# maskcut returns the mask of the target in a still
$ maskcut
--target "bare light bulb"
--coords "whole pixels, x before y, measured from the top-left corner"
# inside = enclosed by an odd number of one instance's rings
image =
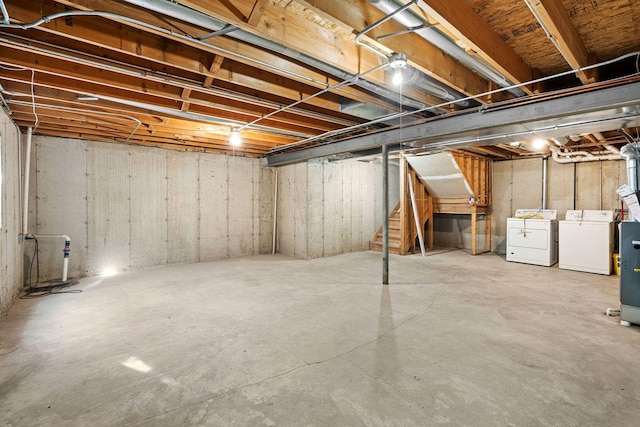
[[[542,150],[546,147],[547,143],[545,140],[541,139],[537,139],[533,141],[532,146],[535,150]]]
[[[403,85],[402,84],[403,82],[403,78],[402,71],[400,68],[396,68],[393,75],[392,79],[392,83],[397,86]]]
[[[241,144],[241,140],[240,133],[239,129],[232,129],[231,132],[229,140],[230,144],[235,147],[235,146],[239,146]]]

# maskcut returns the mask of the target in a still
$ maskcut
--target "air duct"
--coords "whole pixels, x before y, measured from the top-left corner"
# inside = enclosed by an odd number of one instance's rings
[[[347,72],[307,55],[241,29],[226,34],[228,36],[268,50],[298,61],[331,75],[341,80],[353,79],[355,75]],[[228,24],[196,10],[165,0],[123,0],[127,3],[182,20],[211,31],[218,31],[224,29]],[[423,103],[403,96],[393,91],[380,86],[363,79],[358,79],[355,84],[364,89],[409,108],[416,109],[423,109],[428,106]]]
[[[455,59],[469,67],[502,87],[508,87],[513,86],[513,82],[511,82],[504,76],[487,64],[473,56],[469,55],[452,40],[437,29],[427,26],[424,20],[409,10],[396,14],[393,18],[398,22],[409,28],[417,28],[414,32]],[[371,4],[386,14],[390,14],[403,5],[394,0],[368,0]],[[518,97],[526,95],[520,88],[513,88],[508,91]]]
[[[620,156],[626,161],[627,169],[627,182],[634,192],[638,190],[638,185],[640,181],[638,174],[638,160],[640,157],[640,153],[638,149],[637,143],[633,142],[635,143],[630,143],[622,147],[620,151]]]
[[[415,86],[443,100],[454,102],[461,107],[468,108],[481,105],[475,101],[467,99],[460,101],[458,101],[466,96],[443,85],[432,78],[420,72],[414,68],[408,67],[409,68],[405,73],[404,79],[406,84]]]

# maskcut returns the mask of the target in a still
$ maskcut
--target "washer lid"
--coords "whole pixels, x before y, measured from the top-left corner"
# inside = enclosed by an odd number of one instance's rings
[[[606,222],[613,222],[613,211],[607,210],[568,210],[566,213],[565,220],[574,221]]]
[[[515,218],[528,219],[538,219],[553,220],[557,219],[557,210],[529,209],[517,209],[514,216]]]

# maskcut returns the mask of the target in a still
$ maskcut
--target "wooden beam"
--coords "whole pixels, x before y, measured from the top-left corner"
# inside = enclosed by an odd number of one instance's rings
[[[256,0],[253,6],[250,14],[246,21],[250,26],[256,26],[259,22],[261,15],[264,11],[264,9],[268,0]]]
[[[205,40],[204,44],[196,39],[208,33],[201,28],[168,16],[157,16],[128,5],[111,3],[100,0],[55,0],[59,3],[82,10],[99,10],[127,16],[163,28],[170,28],[172,33],[168,34],[128,22],[115,20],[125,25],[132,26],[179,42],[186,45],[206,50],[233,60],[313,86],[324,89],[327,85],[332,86],[341,81],[282,56],[232,38],[222,36]],[[334,49],[325,45],[322,40],[315,41],[307,37],[305,28],[301,30],[288,22],[285,27],[290,28],[290,33],[297,31],[296,44],[289,46],[286,37],[270,37],[268,28],[259,34],[284,45],[295,48],[303,46],[305,52],[311,52],[310,55],[329,63],[336,63],[337,67],[356,74],[379,65],[380,59],[372,53],[365,51],[366,62],[359,61],[358,49],[351,47],[344,52],[345,47],[341,40],[333,40],[333,36],[326,34],[327,40],[338,46]],[[395,112],[397,107],[392,103],[355,86],[341,87],[336,93],[351,99],[372,104]],[[203,7],[210,6],[217,12],[210,15],[244,29],[253,29],[232,12],[221,2],[205,1]],[[419,90],[409,90],[404,94],[431,106],[442,101]],[[382,71],[374,75],[368,75],[367,79],[384,86],[387,85],[386,77]],[[238,9],[249,14],[253,5],[244,0]],[[282,28],[288,17],[279,15],[274,19],[278,22],[278,28]],[[332,52],[334,59],[330,61],[325,52]],[[257,66],[255,61],[264,64],[269,64],[274,67]],[[179,37],[180,34],[189,34],[188,38]],[[188,6],[194,6],[187,2],[180,2]],[[237,52],[238,56],[228,53]],[[345,57],[350,60],[341,62]],[[291,74],[280,70],[289,70]],[[261,28],[266,25],[262,21]],[[252,32],[256,33],[255,27]]]
[[[61,88],[63,83],[44,76],[49,75],[60,77],[62,81],[69,83],[74,80],[76,82],[63,88],[88,93],[93,93],[97,95],[139,101],[179,109],[175,103],[166,101],[181,102],[181,87],[155,81],[150,81],[146,78],[127,74],[119,74],[119,70],[107,69],[100,69],[80,63],[73,63],[73,72],[70,72],[69,58],[57,59],[53,53],[49,56],[31,54],[31,46],[19,47],[22,53],[13,45],[0,41],[0,45],[11,48],[3,60],[29,68],[33,67],[42,72],[39,79],[46,79],[55,87]],[[243,122],[249,122],[274,110],[275,106],[263,107],[238,100],[228,99],[209,94],[204,88],[195,96],[195,87],[191,99],[191,111]],[[341,125],[329,122],[330,118],[323,119],[313,115],[303,119],[299,110],[289,110],[263,120],[261,125],[278,127],[289,131],[315,134],[327,130],[339,129]],[[158,100],[163,97],[165,102]],[[119,91],[119,95],[113,95]]]
[[[228,69],[220,69],[224,57],[201,49],[178,43],[172,40],[134,28],[129,28],[116,22],[94,17],[75,17],[73,26],[62,25],[62,21],[54,20],[37,28],[29,33],[31,38],[77,51],[90,52],[94,55],[128,63],[150,71],[183,76],[189,81],[198,80],[205,75],[203,87],[210,88],[214,78],[255,90],[264,91],[259,96],[268,100],[271,93],[297,101],[301,94],[307,95],[317,91],[313,86],[282,77],[272,73],[266,73],[255,67],[236,62]],[[39,19],[43,13],[48,14],[59,12],[60,7],[51,0],[40,0],[21,4],[10,9],[12,19],[21,22],[29,22]],[[339,96],[335,94],[326,94],[309,100],[308,104],[327,108],[334,112],[340,112]]]
[[[440,0],[421,0],[417,3],[423,10],[434,18],[457,38],[463,42],[469,51],[473,52],[499,72],[515,83],[524,83],[533,79],[533,72],[531,68],[466,2],[462,1]],[[534,93],[532,89],[527,87],[521,88],[530,94]]]
[[[375,38],[380,35],[398,32],[407,28],[392,20],[369,32],[363,39],[368,43],[390,52],[401,52],[407,55],[411,65],[438,81],[466,95],[474,95],[488,91],[490,82],[473,72],[416,34],[405,34],[400,36],[390,37],[380,41]],[[319,0],[298,0],[299,3],[317,12],[321,16],[334,22],[341,27],[346,29],[352,36],[344,43],[353,43],[353,35],[384,16],[382,12],[364,1],[357,2],[351,1]],[[277,13],[277,9],[272,7],[273,13]]]
[[[385,61],[378,55],[354,44],[355,33],[366,27],[367,17],[352,25],[346,25],[341,19],[357,16],[369,17],[373,14],[383,16],[377,9],[371,7],[365,2],[339,2],[326,0],[323,4],[330,3],[339,7],[346,7],[345,13],[337,12],[331,16],[332,21],[340,23],[336,25],[331,25],[312,19],[294,1],[284,5],[278,2],[266,2],[257,25],[250,25],[237,19],[221,2],[214,2],[207,0],[181,0],[182,4],[210,15],[243,29],[320,60],[353,74],[357,74],[372,69]],[[463,93],[474,94],[485,92],[488,86],[486,81],[452,59],[442,55],[440,51],[421,39],[413,39],[415,45],[406,41],[398,42],[392,38],[390,42],[401,44],[401,49],[395,48],[400,46],[377,44],[387,53],[399,50],[411,57],[413,65],[437,79],[450,85]],[[389,86],[387,74],[384,70],[366,75],[366,79],[384,86]],[[406,89],[405,94],[420,101],[426,98],[424,92]],[[252,7],[253,1],[237,1],[248,8]],[[367,40],[376,45],[376,40]],[[316,0],[315,6],[321,2]]]
[[[573,24],[567,11],[564,7],[561,1],[553,0],[528,0],[527,3],[535,17],[541,25],[550,36],[556,47],[570,66],[574,69],[578,69],[596,62],[595,56],[591,56],[577,30]],[[597,78],[596,74],[592,69],[586,72],[580,71],[577,73],[582,83],[586,84],[595,82]]]
[[[204,81],[203,84],[204,87],[207,88],[211,87],[212,83],[213,83],[214,75],[218,74],[218,73],[225,58],[220,55],[215,55],[211,65],[209,68],[209,73],[212,75],[207,76]]]

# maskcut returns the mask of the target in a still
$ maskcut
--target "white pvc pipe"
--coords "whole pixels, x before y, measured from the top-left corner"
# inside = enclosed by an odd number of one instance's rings
[[[31,151],[32,133],[32,127],[27,128],[27,134],[25,160],[24,177],[23,210],[22,233],[25,238],[28,234],[29,190],[30,166]]]
[[[65,247],[63,251],[64,255],[63,264],[62,276],[61,280],[63,283],[67,282],[68,276],[68,266],[70,251],[70,246],[71,240],[69,236],[63,234],[59,235],[51,234],[38,234],[32,236],[38,238],[60,238],[64,239],[65,243]]]
[[[612,154],[598,155],[593,155],[590,153],[581,151],[577,152],[560,152],[558,147],[550,146],[552,157],[555,162],[563,164],[595,161],[606,160],[620,160],[622,159],[620,155],[611,153]]]
[[[425,250],[424,241],[422,233],[422,227],[420,219],[418,215],[418,212],[416,204],[415,195],[411,178],[410,174],[407,174],[407,179],[409,186],[410,193],[413,211],[415,221],[418,234],[419,242],[421,250],[421,253],[424,258],[425,255]]]

